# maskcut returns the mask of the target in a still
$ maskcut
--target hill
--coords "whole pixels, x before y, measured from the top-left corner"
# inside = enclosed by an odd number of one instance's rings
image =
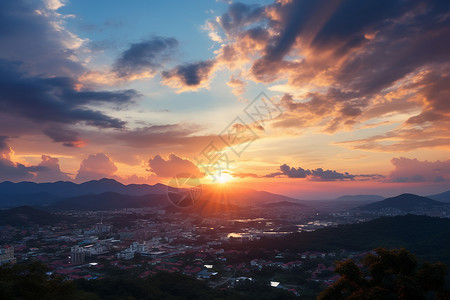
[[[112,192],[106,192],[101,194],[93,194],[67,198],[56,202],[50,205],[48,209],[57,210],[108,210],[130,208],[139,208],[161,206],[169,204],[165,194],[149,194],[142,196],[136,196],[128,195]]]
[[[333,200],[336,201],[353,201],[358,202],[356,201],[367,202],[375,202],[384,200],[385,198],[381,196],[377,195],[343,195]]]
[[[146,197],[151,194],[153,199],[158,195],[162,196],[167,194],[168,186],[161,184],[150,185],[144,184],[133,184],[125,185],[114,180],[103,178],[105,179],[91,181],[80,184],[76,184],[72,182],[39,183],[27,182],[14,183],[10,182],[0,183],[0,208],[7,208],[22,205],[39,205],[41,206],[63,201],[66,198],[71,198],[85,196],[92,199],[94,195],[100,195],[108,192],[130,196],[139,196]],[[274,194],[268,192],[234,187],[235,186],[203,185],[202,198],[215,203],[221,203],[242,206],[261,204],[271,202],[289,201],[294,202],[299,200],[280,195]],[[140,202],[139,199],[130,197],[135,203]],[[120,196],[111,196],[115,199]],[[96,201],[101,198],[103,197],[98,197]],[[86,199],[82,197],[81,200]]]
[[[201,195],[196,205],[183,211],[197,213],[203,215],[220,214],[235,211],[242,211],[251,207],[265,205],[271,203],[289,202],[294,203],[299,200],[285,196],[271,193],[264,191],[256,191],[251,189],[241,188],[237,188],[232,185],[223,186],[217,185],[204,185]],[[302,204],[300,204],[296,207],[307,207]]]
[[[22,206],[6,210],[0,210],[0,225],[22,226],[43,225],[53,225],[65,221],[69,221],[70,219],[66,217],[62,217],[48,212],[42,211],[32,207],[28,206]]]
[[[450,204],[450,190],[439,194],[438,194],[427,196],[429,198],[438,201],[445,202],[449,202]]]
[[[244,188],[237,187],[233,185],[228,185],[224,186],[218,185],[203,185],[202,198],[209,201],[217,202],[242,206],[249,206],[267,204],[265,203],[282,202],[284,201],[289,202],[297,202],[300,200],[289,197],[282,195],[272,193],[265,191],[257,191],[252,189]]]
[[[430,198],[420,196],[412,194],[404,194],[394,197],[388,198],[384,200],[356,208],[356,210],[365,211],[374,211],[390,209],[394,209],[399,210],[403,212],[407,212],[421,210],[429,210],[434,208],[438,208],[444,206],[448,206],[449,204],[430,199]]]
[[[104,179],[89,181],[84,183],[78,184],[72,182],[60,181],[52,183],[43,183],[25,182],[13,183],[8,181],[0,183],[0,195],[26,195],[40,193],[46,193],[60,197],[71,197],[90,194],[100,194],[106,192],[114,192],[124,194],[140,196],[148,194],[162,194],[167,191],[167,187],[162,184],[149,185],[145,184],[133,184],[125,185],[112,179],[102,178]]]
[[[448,241],[448,236],[450,236],[450,219],[424,216],[410,215],[405,216],[385,217],[366,222],[346,225],[340,225],[336,227],[329,227],[310,232],[295,233],[284,237],[276,238],[263,238],[259,241],[253,243],[253,247],[283,250],[288,249],[302,252],[307,251],[338,251],[342,249],[353,251],[361,251],[370,250],[378,247],[393,248],[401,248],[403,247],[424,259],[435,261],[440,260],[449,264],[450,243]]]
[[[5,208],[9,208],[27,205],[30,206],[45,206],[55,202],[62,199],[61,197],[45,192],[37,192],[39,193],[25,194],[12,194],[14,195],[6,194],[0,195],[0,207]]]
[[[267,203],[262,205],[263,207],[272,208],[293,208],[291,209],[299,208],[303,208],[307,207],[307,206],[301,203],[288,201],[278,201],[280,202],[275,202]]]

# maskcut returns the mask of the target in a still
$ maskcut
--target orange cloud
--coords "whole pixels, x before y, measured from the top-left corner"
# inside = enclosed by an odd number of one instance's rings
[[[115,164],[107,155],[102,153],[99,153],[94,155],[90,155],[80,163],[80,168],[75,178],[75,182],[84,182],[92,180],[98,180],[104,178],[111,178],[117,170],[117,168]]]
[[[197,166],[187,159],[183,159],[179,157],[174,154],[170,154],[167,160],[165,160],[159,155],[157,155],[148,161],[149,167],[149,171],[153,172],[158,176],[164,178],[174,177],[175,176],[182,173],[186,173],[191,174],[197,177],[203,177],[204,174],[200,172]]]

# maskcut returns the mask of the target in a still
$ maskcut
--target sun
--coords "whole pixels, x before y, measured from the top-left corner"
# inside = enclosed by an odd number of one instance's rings
[[[217,178],[217,182],[221,184],[224,184],[232,180],[233,178],[233,177],[230,173],[226,172],[221,172],[221,173]]]

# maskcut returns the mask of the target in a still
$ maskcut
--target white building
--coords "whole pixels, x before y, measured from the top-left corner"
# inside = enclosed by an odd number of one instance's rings
[[[0,247],[0,265],[2,265],[8,263],[15,263],[14,252],[14,247],[8,245],[4,245],[6,246]]]

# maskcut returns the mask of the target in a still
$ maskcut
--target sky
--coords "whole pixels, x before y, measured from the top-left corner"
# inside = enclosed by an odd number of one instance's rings
[[[0,181],[32,181],[36,182],[73,181],[78,183],[110,177],[124,183],[166,183],[177,174],[192,174],[206,184],[221,183],[269,191],[302,199],[330,199],[346,194],[374,194],[392,196],[407,192],[428,195],[450,190],[450,2],[443,0],[366,0],[315,1],[301,0],[253,1],[161,1],[7,0],[0,3]]]

